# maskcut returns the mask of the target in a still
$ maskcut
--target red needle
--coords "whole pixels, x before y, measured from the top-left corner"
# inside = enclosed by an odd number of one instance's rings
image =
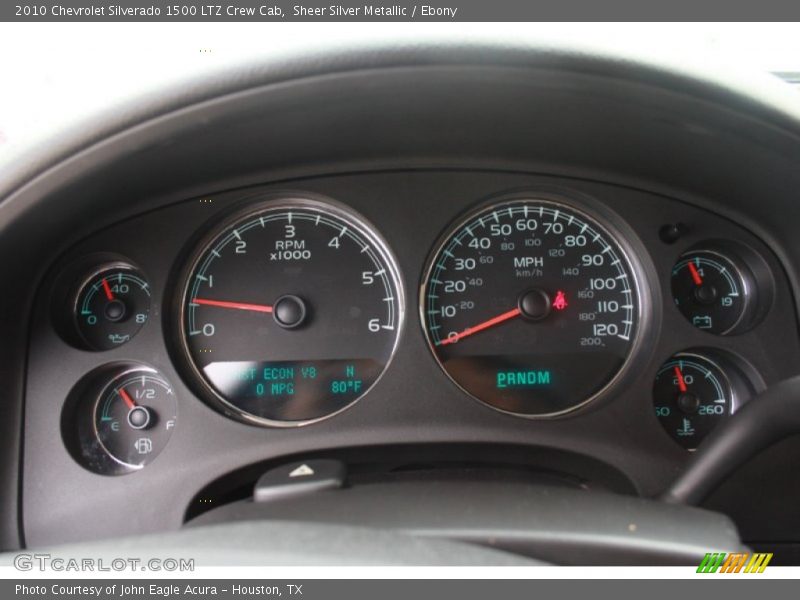
[[[114,300],[114,296],[108,283],[106,279],[104,279],[106,278],[102,279],[102,284],[107,300],[112,301]]]
[[[121,397],[130,410],[134,409],[136,407],[136,403],[134,401],[130,396],[125,390],[124,388],[119,388],[118,392]]]
[[[684,379],[683,375],[679,366],[675,366],[674,371],[676,375],[679,389],[680,389],[681,393],[686,393],[688,389]]]
[[[456,342],[465,337],[469,336],[518,316],[522,313],[518,307],[472,327],[468,328],[461,332],[450,336],[439,342],[439,345],[446,345]]]
[[[703,285],[703,281],[696,267],[693,262],[689,261],[687,264],[693,280],[695,285],[699,286]]]
[[[191,302],[196,304],[235,309],[245,310],[258,312],[271,313],[273,309],[272,306],[236,302],[222,301],[198,298],[194,298]]]

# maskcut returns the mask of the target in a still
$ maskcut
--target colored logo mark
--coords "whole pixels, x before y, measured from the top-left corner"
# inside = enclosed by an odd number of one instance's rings
[[[707,553],[701,562],[697,569],[696,573],[763,573],[773,556],[773,553]]]

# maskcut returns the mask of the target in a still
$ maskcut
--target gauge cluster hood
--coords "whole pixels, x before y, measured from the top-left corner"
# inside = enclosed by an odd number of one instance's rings
[[[687,56],[672,56],[587,34],[583,41],[538,27],[517,28],[510,32],[459,25],[459,29],[427,26],[389,37],[381,27],[352,37],[277,38],[268,51],[243,48],[198,61],[196,57],[144,55],[105,78],[91,74],[63,109],[43,110],[65,90],[60,81],[35,80],[24,94],[38,98],[18,113],[32,127],[5,140],[0,155],[0,258],[0,281],[11,282],[0,297],[0,428],[1,452],[0,547],[20,547],[24,537],[19,524],[25,380],[33,306],[57,257],[98,231],[190,198],[265,184],[289,189],[299,180],[312,184],[324,176],[436,171],[444,182],[448,173],[484,174],[485,180],[512,181],[511,174],[545,174],[593,185],[598,182],[677,199],[687,207],[708,209],[757,235],[776,255],[792,290],[781,299],[788,305],[797,302],[800,258],[795,226],[800,220],[800,96],[777,78]],[[31,489],[46,495],[48,483],[36,481]],[[424,432],[409,428],[409,439],[424,439]],[[420,282],[403,281],[408,290]],[[396,190],[408,182],[398,177]]]

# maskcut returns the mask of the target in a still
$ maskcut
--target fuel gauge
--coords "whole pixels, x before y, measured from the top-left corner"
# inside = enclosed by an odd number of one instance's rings
[[[142,468],[156,457],[167,443],[176,423],[176,403],[172,387],[152,369],[136,368],[119,374],[110,381],[102,392],[95,407],[94,422],[96,438],[104,450],[124,467],[130,469]]]
[[[177,401],[171,385],[158,371],[144,364],[126,361],[108,364],[93,371],[83,378],[70,393],[62,415],[62,428],[66,445],[77,461],[91,471],[105,475],[118,475],[137,471],[149,464],[164,450],[177,424]]]

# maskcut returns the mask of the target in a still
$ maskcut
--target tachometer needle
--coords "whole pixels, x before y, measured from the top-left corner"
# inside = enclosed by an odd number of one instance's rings
[[[702,286],[703,282],[702,278],[699,273],[698,269],[696,267],[693,262],[689,261],[687,264],[693,280],[696,286]]]
[[[190,301],[195,304],[242,310],[267,313],[271,313],[273,310],[272,306],[255,304],[215,300],[198,298],[195,298]]]
[[[118,393],[130,410],[134,409],[136,406],[135,402],[126,391],[124,388],[119,388]]]
[[[114,296],[110,287],[106,279],[104,277],[102,280],[102,286],[104,290],[106,297],[108,301],[112,301],[114,300]]]
[[[518,308],[511,310],[479,324],[468,328],[459,333],[450,336],[441,341],[436,345],[447,345],[458,341],[464,338],[504,322],[520,315],[522,311]]]
[[[679,366],[674,366],[674,370],[677,380],[679,389],[681,393],[686,393],[688,389],[686,384],[681,370]]]

